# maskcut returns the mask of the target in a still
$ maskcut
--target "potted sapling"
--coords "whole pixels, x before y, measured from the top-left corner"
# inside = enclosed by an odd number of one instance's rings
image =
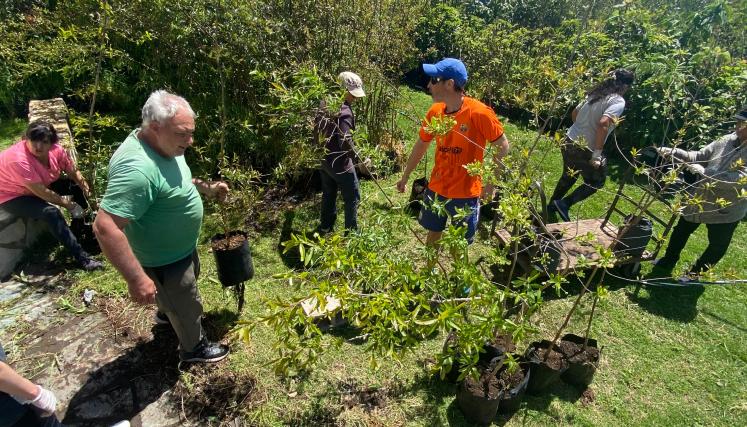
[[[253,194],[247,186],[256,175],[252,170],[224,167],[221,171],[225,181],[230,183],[232,190],[226,200],[216,208],[222,231],[211,237],[211,247],[215,258],[219,281],[225,287],[233,287],[237,294],[239,312],[243,306],[244,282],[254,277],[254,267],[247,233],[242,228],[249,207],[253,199]]]

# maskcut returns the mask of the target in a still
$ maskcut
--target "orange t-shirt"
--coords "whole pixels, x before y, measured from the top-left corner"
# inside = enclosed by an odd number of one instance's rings
[[[447,198],[471,198],[480,196],[482,189],[482,184],[479,176],[470,176],[464,166],[475,161],[482,161],[486,144],[500,138],[504,133],[502,125],[492,109],[479,101],[468,97],[464,97],[462,107],[456,112],[448,115],[453,117],[457,122],[454,128],[445,136],[436,138],[435,163],[429,182],[429,188],[434,192]],[[426,124],[434,117],[443,116],[446,108],[445,103],[435,103],[430,108],[419,131],[420,139],[425,142],[433,141],[434,136],[425,131]]]

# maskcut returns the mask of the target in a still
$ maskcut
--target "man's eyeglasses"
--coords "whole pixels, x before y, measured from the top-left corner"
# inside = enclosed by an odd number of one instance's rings
[[[447,80],[441,77],[431,77],[430,80],[430,84],[434,85],[442,81],[443,81]]]

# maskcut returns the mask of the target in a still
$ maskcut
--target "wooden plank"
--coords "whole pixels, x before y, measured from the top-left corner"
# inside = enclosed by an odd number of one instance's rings
[[[591,261],[598,260],[599,256],[594,245],[600,245],[604,247],[609,247],[613,244],[619,228],[609,223],[602,227],[603,219],[587,219],[575,221],[547,224],[546,229],[556,237],[562,248],[561,257],[557,272],[568,273],[578,265],[578,257],[582,255]],[[507,230],[501,229],[494,233],[501,243],[505,245],[509,243],[511,236]],[[590,233],[593,239],[578,239]]]
[[[607,223],[604,228],[602,227],[603,219],[589,219],[568,222],[548,224],[546,228],[555,235],[562,247],[562,251],[560,263],[558,268],[559,272],[568,272],[576,267],[578,263],[578,257],[583,256],[592,261],[597,260],[600,258],[595,248],[596,244],[605,247],[609,247],[614,241],[618,231],[617,227]],[[588,241],[578,238],[589,234],[593,235],[594,239]]]

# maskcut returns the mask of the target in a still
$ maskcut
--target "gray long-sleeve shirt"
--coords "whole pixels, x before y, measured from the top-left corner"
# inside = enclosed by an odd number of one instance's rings
[[[737,222],[741,220],[747,212],[747,198],[741,197],[741,192],[747,188],[747,143],[740,144],[735,132],[717,140],[696,151],[688,151],[680,149],[673,150],[673,157],[678,160],[684,162],[701,164],[705,168],[704,177],[700,178],[693,196],[703,200],[702,206],[688,205],[684,210],[683,215],[684,219],[690,222],[712,224]],[[722,206],[716,202],[720,199],[730,202],[727,206]]]

